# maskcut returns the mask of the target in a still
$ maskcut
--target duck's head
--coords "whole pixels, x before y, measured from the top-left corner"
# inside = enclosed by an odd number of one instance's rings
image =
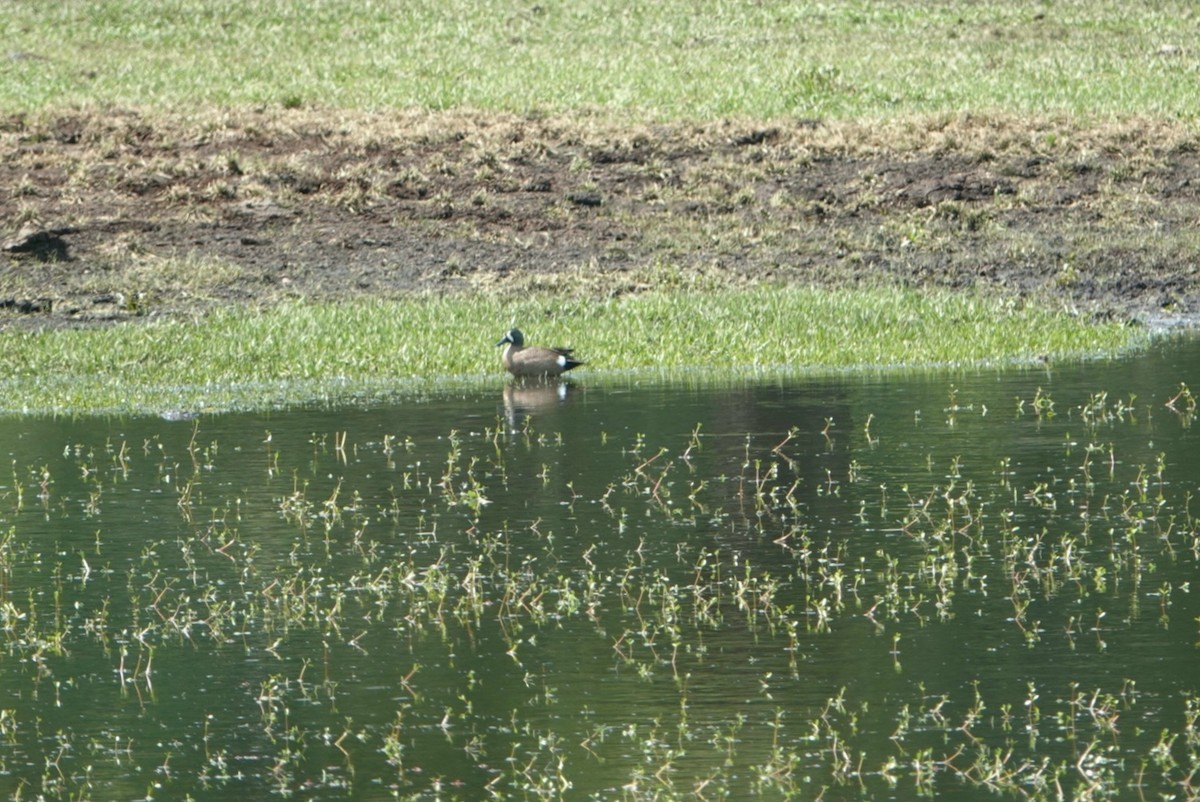
[[[518,329],[512,328],[495,344],[498,346],[509,343],[518,348],[522,347],[524,342],[523,333]]]

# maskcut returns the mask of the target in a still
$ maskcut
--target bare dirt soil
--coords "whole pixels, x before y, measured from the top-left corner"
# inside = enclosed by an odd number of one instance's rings
[[[720,288],[756,282],[958,288],[1059,304],[1089,315],[1190,320],[1200,309],[1200,143],[1184,125],[1132,122],[1082,130],[1068,121],[987,120],[965,117],[881,124],[804,121],[621,126],[581,117],[563,120],[460,113],[336,114],[278,110],[175,117],[115,111],[0,118],[0,328],[87,325],[162,315],[199,314],[218,306],[271,304],[287,298],[331,300],[460,292],[579,294],[603,297],[658,288]]]

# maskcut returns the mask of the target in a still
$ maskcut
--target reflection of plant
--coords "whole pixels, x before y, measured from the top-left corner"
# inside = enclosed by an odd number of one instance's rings
[[[1181,419],[1186,426],[1190,424],[1197,411],[1197,400],[1186,384],[1181,382],[1178,393],[1166,402],[1165,406],[1180,415]]]
[[[1038,386],[1030,406],[1036,418],[1049,420],[1054,417],[1054,402],[1048,393]],[[1022,398],[1017,398],[1017,408],[1018,414],[1024,414],[1025,408],[1027,402]]]

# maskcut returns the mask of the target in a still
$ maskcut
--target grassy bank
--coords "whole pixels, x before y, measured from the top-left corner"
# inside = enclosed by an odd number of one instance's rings
[[[416,392],[452,382],[457,386],[491,386],[505,380],[493,342],[511,325],[522,326],[530,342],[572,346],[589,363],[574,374],[581,381],[627,380],[631,374],[653,377],[684,371],[718,377],[781,375],[856,367],[896,367],[1068,357],[1127,348],[1141,340],[1140,330],[1113,323],[1084,323],[1065,314],[961,294],[918,294],[891,290],[831,291],[764,288],[710,293],[650,293],[597,303],[540,296],[513,303],[489,296],[346,304],[288,304],[259,312],[234,309],[193,321],[174,319],[97,329],[6,333],[0,363],[5,413],[143,413],[260,408],[322,400],[350,400],[366,392],[376,396]]]
[[[1063,3],[1028,2],[930,3],[902,0],[821,3],[599,2],[513,4],[508,2],[306,3],[272,0],[181,0],[177,2],[72,0],[60,3],[8,3],[0,20],[9,63],[0,90],[0,108],[18,111],[65,105],[189,108],[200,106],[276,105],[381,109],[413,107],[559,112],[588,108],[643,119],[800,116],[849,117],[1000,109],[1017,114],[1052,112],[1083,115],[1195,115],[1197,53],[1194,47],[1194,6],[1184,1],[1156,3],[1150,8],[1109,0]]]
[[[0,298],[8,308],[58,309],[57,325],[150,312],[165,318],[75,329],[0,332],[0,375],[7,412],[125,412],[262,407],[452,381],[497,381],[496,337],[514,322],[535,342],[577,346],[590,382],[627,371],[709,370],[726,374],[1021,360],[1120,350],[1141,336],[1135,330],[1019,305],[1016,296],[1086,303],[1145,295],[1141,308],[1186,310],[1193,288],[1177,270],[1195,250],[1190,182],[1198,66],[1191,5],[1170,1],[1145,10],[1117,2],[928,4],[911,0],[806,4],[701,2],[627,3],[302,3],[289,0],[83,2],[7,4],[0,19],[7,61],[0,99],[5,150]],[[757,283],[973,288],[969,294],[754,288]],[[660,273],[702,277],[707,293],[683,291]]]

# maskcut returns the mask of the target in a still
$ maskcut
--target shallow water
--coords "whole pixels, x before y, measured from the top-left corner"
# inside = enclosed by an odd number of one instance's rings
[[[1200,388],[1200,343],[1173,339],[1125,359],[1021,369],[852,374],[768,383],[657,385],[579,377],[572,382],[403,401],[388,406],[170,420],[14,419],[0,421],[11,469],[0,496],[0,576],[5,647],[0,662],[0,789],[23,798],[392,798],[759,798],[908,799],[920,792],[973,800],[986,788],[1005,797],[1196,795],[1188,777],[1200,748],[1196,578],[1200,539],[1191,503],[1200,485],[1200,448],[1185,398],[1165,407],[1184,381]]]

